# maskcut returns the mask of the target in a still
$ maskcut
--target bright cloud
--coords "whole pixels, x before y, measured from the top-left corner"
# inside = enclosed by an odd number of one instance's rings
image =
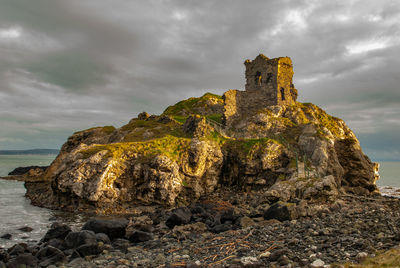
[[[22,30],[18,27],[11,27],[13,28],[0,29],[0,39],[15,39],[19,38],[22,34]]]
[[[390,42],[387,40],[367,40],[369,41],[356,42],[358,43],[351,44],[346,47],[347,51],[350,55],[353,54],[357,54],[366,53],[371,51],[378,50],[386,48],[390,46]]]

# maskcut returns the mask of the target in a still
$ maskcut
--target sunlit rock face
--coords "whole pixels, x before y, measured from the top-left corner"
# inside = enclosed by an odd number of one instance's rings
[[[27,195],[35,205],[68,210],[95,210],[102,213],[120,213],[133,212],[139,206],[159,205],[169,207],[184,205],[219,189],[252,190],[260,199],[270,202],[295,200],[329,201],[344,193],[368,195],[378,192],[375,183],[379,177],[377,164],[373,163],[363,153],[356,137],[342,120],[331,116],[315,105],[296,102],[297,92],[293,87],[291,62],[289,58],[269,59],[261,55],[253,61],[246,61],[246,91],[229,90],[223,97],[208,93],[201,97],[184,100],[168,108],[159,116],[142,113],[121,128],[101,127],[78,132],[71,136],[63,146],[59,155],[43,174],[31,175],[26,181]]]

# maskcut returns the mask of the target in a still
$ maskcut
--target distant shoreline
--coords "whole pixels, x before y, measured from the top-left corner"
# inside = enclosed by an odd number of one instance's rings
[[[0,150],[0,155],[54,155],[59,154],[59,150],[57,149],[31,149],[29,150]]]

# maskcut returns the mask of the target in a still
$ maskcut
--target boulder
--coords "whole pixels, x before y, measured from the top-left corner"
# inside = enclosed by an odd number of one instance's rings
[[[8,261],[10,257],[9,253],[5,250],[4,249],[0,249],[0,261],[6,262]]]
[[[149,118],[150,116],[147,112],[143,112],[137,115],[139,116],[137,118],[140,120],[145,120]]]
[[[31,254],[29,253],[23,253],[25,254],[21,254],[14,258],[10,260],[7,264],[7,268],[11,268],[30,267],[37,267],[38,263],[38,259]]]
[[[166,223],[167,226],[172,229],[174,226],[179,225],[188,224],[190,221],[192,215],[190,209],[186,207],[180,207],[182,208],[178,208],[172,211],[172,214],[167,218]]]
[[[62,223],[56,222],[52,224],[50,228],[42,239],[42,242],[46,242],[50,240],[55,238],[64,240],[63,239],[72,231],[71,228],[67,225]]]
[[[33,228],[32,228],[28,226],[25,226],[18,229],[19,230],[23,232],[29,232],[33,231]]]
[[[8,250],[9,255],[13,256],[22,254],[23,253],[27,250],[27,245],[24,243],[18,243],[20,244],[16,244],[10,248]]]
[[[104,244],[111,244],[111,242],[108,236],[104,233],[97,233],[95,234],[97,242],[102,242]]]
[[[97,243],[95,244],[84,244],[78,247],[76,250],[79,254],[82,257],[94,255],[96,255],[100,254],[103,250]]]
[[[59,239],[55,238],[50,240],[46,243],[49,247],[50,246],[60,249],[64,249],[64,240]]]
[[[0,237],[1,238],[6,240],[10,240],[12,237],[12,235],[8,233],[6,234],[5,234],[1,236]]]
[[[278,202],[268,208],[265,212],[263,216],[265,220],[275,219],[280,221],[284,221],[296,219],[298,216],[297,209],[296,211],[296,206],[294,203],[290,203]]]
[[[81,230],[83,231],[75,232],[70,232],[67,236],[64,241],[64,245],[66,249],[76,248],[82,245],[90,245],[97,244],[96,234],[92,231],[86,230]]]
[[[86,222],[82,228],[82,230],[89,230],[94,232],[95,233],[103,233],[105,234],[112,240],[119,238],[124,238],[126,233],[126,228],[128,225],[129,221],[125,219],[103,220],[105,219],[92,219],[87,222]]]
[[[39,261],[39,265],[42,267],[46,267],[52,264],[56,264],[64,261],[66,258],[65,254],[60,250],[54,247],[50,246],[46,246],[38,252],[35,256]]]

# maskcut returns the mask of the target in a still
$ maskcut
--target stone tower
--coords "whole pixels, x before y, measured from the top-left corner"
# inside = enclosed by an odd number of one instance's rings
[[[270,59],[261,53],[253,60],[247,60],[244,62],[246,69],[245,73],[246,79],[245,91],[234,90],[230,90],[224,93],[224,122],[225,126],[230,127],[238,119],[254,115],[256,112],[269,106],[280,105],[290,105],[295,104],[297,97],[297,91],[292,83],[293,71],[292,62],[289,57],[282,57]]]
[[[246,80],[245,90],[251,95],[251,93],[261,93],[260,96],[265,106],[276,105],[289,105],[294,104],[297,98],[297,93],[292,82],[293,70],[291,59],[288,57],[283,57],[271,59],[268,58],[262,54],[259,54],[253,61],[249,60],[245,61],[246,70],[245,74]]]

